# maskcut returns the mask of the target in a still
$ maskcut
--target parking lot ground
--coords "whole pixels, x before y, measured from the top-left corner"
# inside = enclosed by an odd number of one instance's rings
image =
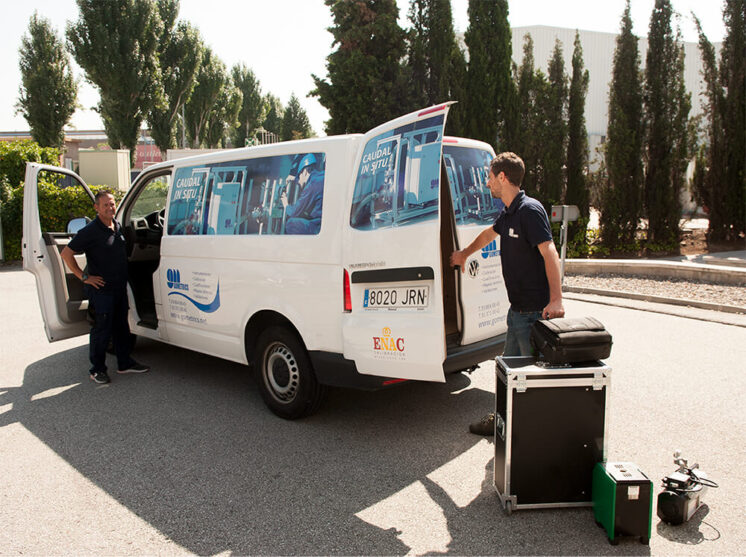
[[[290,423],[270,414],[241,365],[149,341],[138,342],[136,357],[154,368],[149,374],[118,376],[109,385],[97,386],[87,378],[87,346],[85,337],[48,344],[43,332],[33,277],[15,268],[0,270],[0,523],[0,553],[7,555],[174,554],[392,555],[445,553],[459,555],[746,555],[746,483],[743,479],[746,445],[744,419],[746,342],[743,327],[692,318],[572,300],[565,302],[569,315],[595,315],[614,336],[608,438],[608,460],[634,462],[653,480],[657,496],[661,478],[675,469],[671,454],[678,448],[721,485],[705,494],[705,504],[690,521],[679,527],[666,526],[654,516],[650,547],[628,538],[611,547],[587,508],[525,511],[504,515],[492,486],[493,441],[468,434],[467,425],[494,405],[494,363],[486,362],[475,373],[450,376],[445,384],[406,383],[397,388],[378,392],[333,390],[318,415]],[[547,415],[546,420],[562,420],[562,415]]]

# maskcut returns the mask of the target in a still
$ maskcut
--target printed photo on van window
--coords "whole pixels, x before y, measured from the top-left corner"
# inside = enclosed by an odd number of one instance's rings
[[[370,140],[366,145],[357,175],[352,204],[350,223],[352,227],[366,230],[408,225],[436,218],[438,214],[441,148],[444,119],[443,114],[388,131]]]
[[[168,235],[237,235],[264,234],[311,235],[318,234],[321,226],[325,173],[325,153],[300,153],[296,154],[233,161],[178,169],[175,174],[169,209]]]
[[[482,149],[456,146],[452,145],[444,145],[443,158],[451,190],[455,216],[457,224],[492,224],[504,206],[501,200],[493,198],[487,186],[491,161],[493,157],[490,152]]]

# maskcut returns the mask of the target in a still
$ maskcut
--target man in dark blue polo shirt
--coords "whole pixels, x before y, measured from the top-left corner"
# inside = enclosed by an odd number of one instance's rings
[[[530,341],[531,327],[536,320],[564,317],[562,299],[559,257],[553,242],[550,225],[546,212],[540,202],[526,195],[520,187],[525,171],[525,164],[515,153],[501,153],[491,162],[488,183],[492,196],[501,199],[505,206],[492,227],[485,230],[467,247],[451,254],[451,264],[460,266],[463,273],[470,256],[500,236],[500,249],[503,275],[510,303],[507,319],[508,330],[504,350],[504,356],[530,356],[532,352]],[[494,431],[494,414],[489,414],[480,421],[470,425],[470,432],[485,435],[492,435]]]
[[[117,359],[119,373],[146,373],[149,368],[136,362],[130,355],[132,345],[128,321],[127,280],[127,260],[126,247],[120,223],[115,220],[116,206],[114,197],[110,192],[103,190],[96,194],[94,207],[98,216],[78,232],[61,253],[62,258],[75,276],[85,284],[85,291],[95,320],[90,332],[89,355],[91,363],[90,378],[97,383],[106,383],[110,381],[105,363],[106,351],[110,338],[113,342]],[[87,272],[81,270],[74,257],[75,253],[85,253],[87,262]]]

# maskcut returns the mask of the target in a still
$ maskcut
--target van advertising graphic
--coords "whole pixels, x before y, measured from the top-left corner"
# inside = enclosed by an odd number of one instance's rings
[[[318,234],[321,226],[326,162],[325,154],[316,152],[248,159],[177,169],[171,195],[167,231],[169,235],[302,235]]]
[[[166,282],[168,301],[168,309],[170,317],[173,320],[190,324],[201,325],[207,323],[209,315],[216,312],[221,306],[219,279],[209,272],[184,270],[170,267],[166,272]]]
[[[440,177],[440,162],[444,116],[438,115],[390,130],[375,137],[366,144],[357,173],[350,218],[351,227],[367,230],[409,225],[436,218],[438,214]]]
[[[384,360],[406,360],[406,353],[405,355],[406,346],[405,337],[392,334],[392,329],[388,327],[384,327],[381,332],[380,336],[372,336],[372,346],[374,354],[374,358]]]

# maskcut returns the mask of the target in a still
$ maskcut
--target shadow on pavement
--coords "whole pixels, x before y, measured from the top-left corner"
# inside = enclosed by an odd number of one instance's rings
[[[265,407],[244,366],[142,339],[134,355],[154,369],[145,375],[112,375],[111,385],[95,386],[87,376],[87,346],[76,347],[33,363],[26,369],[22,387],[0,389],[0,406],[12,403],[12,409],[0,415],[0,427],[18,421],[84,476],[181,547],[198,554],[215,554],[227,551],[236,554],[406,554],[409,550],[396,528],[380,529],[355,516],[418,481],[443,512],[451,542],[446,546],[449,554],[649,554],[649,547],[623,541],[613,549],[595,525],[590,509],[565,509],[504,514],[492,487],[492,463],[469,472],[483,478],[481,493],[467,505],[459,508],[440,486],[426,476],[483,441],[467,432],[467,423],[494,406],[493,393],[469,387],[469,377],[457,373],[444,384],[406,383],[392,390],[373,392],[333,390],[318,415],[292,422],[278,419]],[[80,374],[71,378],[70,362],[79,367]]]

